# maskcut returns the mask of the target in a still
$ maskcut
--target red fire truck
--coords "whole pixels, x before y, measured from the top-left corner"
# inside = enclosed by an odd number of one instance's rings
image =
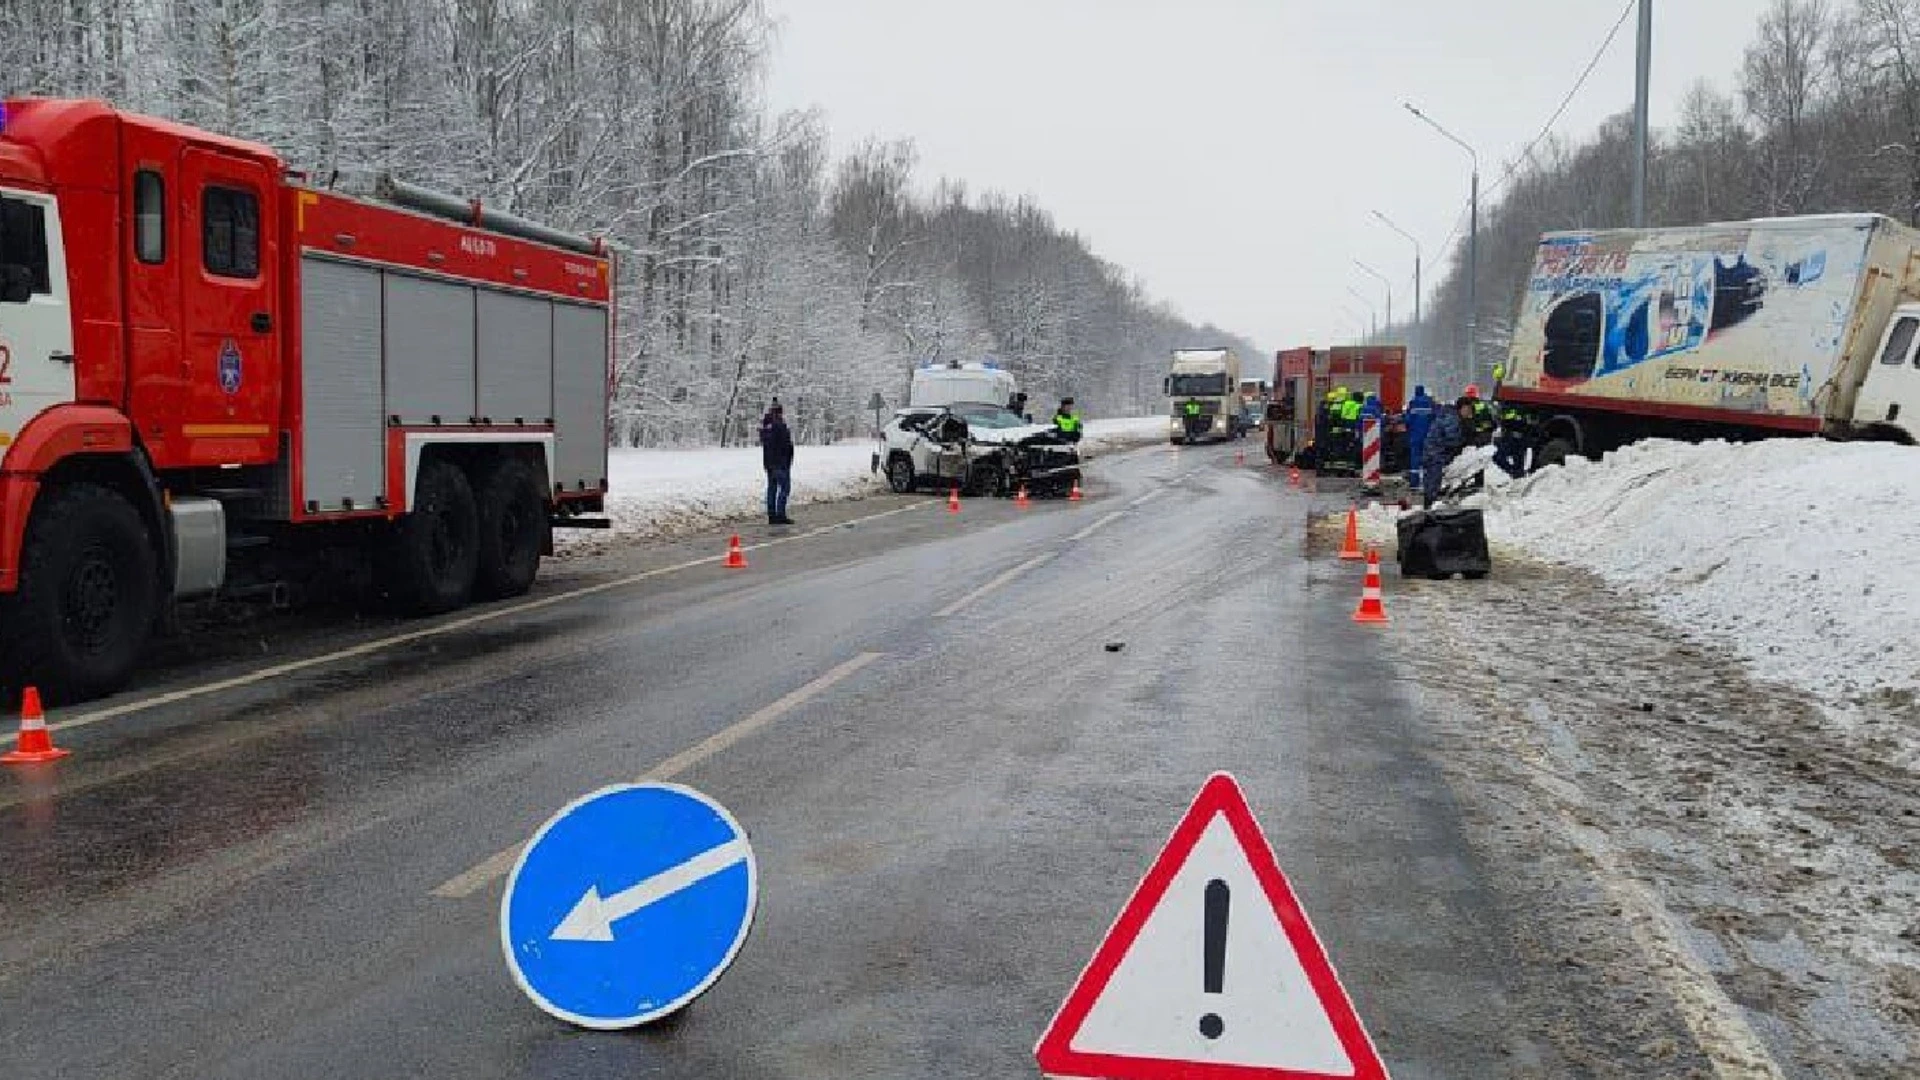
[[[162,614],[175,599],[275,589],[298,567],[343,555],[373,566],[384,591],[418,614],[529,590],[555,525],[594,525],[606,491],[606,404],[614,269],[602,243],[388,179],[373,202],[308,187],[268,149],[82,100],[7,100],[0,115],[0,651],[8,684],[34,683],[60,700],[108,692],[128,679]]]
[[[1342,385],[1359,394],[1378,394],[1389,413],[1398,413],[1404,408],[1406,389],[1406,350],[1403,345],[1319,348],[1304,347],[1277,352],[1274,377],[1276,401],[1267,430],[1267,449],[1270,459],[1282,463],[1313,440],[1315,410],[1328,391]]]

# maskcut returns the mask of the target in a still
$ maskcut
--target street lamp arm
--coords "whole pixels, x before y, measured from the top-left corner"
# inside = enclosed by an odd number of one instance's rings
[[[1404,106],[1410,113],[1430,126],[1444,137],[1453,142],[1470,155],[1475,173],[1479,171],[1477,151],[1469,144],[1449,131],[1410,102],[1403,102]]]
[[[1417,259],[1422,253],[1421,245],[1418,238],[1400,226],[1382,212],[1375,210],[1371,212],[1373,216],[1390,229],[1409,241],[1414,247]]]

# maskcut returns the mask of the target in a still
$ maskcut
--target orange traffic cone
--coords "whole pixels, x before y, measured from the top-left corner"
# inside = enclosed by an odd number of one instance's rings
[[[1020,508],[1024,509],[1030,507],[1030,501],[1026,487],[1023,483],[1018,489],[1015,500],[1015,505]]]
[[[1289,486],[1297,488],[1301,486],[1301,475],[1297,466],[1291,466],[1289,472]]]
[[[745,557],[739,536],[735,534],[730,538],[728,550],[723,566],[729,569],[745,569],[749,565]]]
[[[1236,465],[1245,465],[1245,453],[1241,450],[1236,450],[1235,461]]]
[[[1370,549],[1367,554],[1367,567],[1363,587],[1362,597],[1352,617],[1356,623],[1383,624],[1390,621],[1384,608],[1382,596],[1382,584],[1378,552]]]
[[[960,494],[958,488],[950,489],[949,497],[946,508],[949,513],[960,513],[961,509]]]
[[[1080,501],[1084,498],[1079,481],[1076,479],[1073,484],[1069,496],[1069,501]]]
[[[1350,507],[1343,544],[1338,556],[1342,560],[1351,561],[1363,559],[1365,555],[1359,544],[1357,510]]]
[[[68,756],[70,752],[53,746],[46,724],[38,690],[30,685],[23,693],[20,725],[16,750],[0,756],[0,764],[27,764],[53,761]]]

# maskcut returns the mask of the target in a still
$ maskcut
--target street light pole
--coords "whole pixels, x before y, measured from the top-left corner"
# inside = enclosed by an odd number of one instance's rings
[[[1386,322],[1390,331],[1392,323],[1392,288],[1390,280],[1386,276],[1367,264],[1356,259],[1354,265],[1380,281],[1384,286],[1386,293]]]
[[[1646,194],[1650,138],[1649,117],[1652,23],[1652,0],[1639,0],[1638,45],[1636,72],[1634,155],[1632,185],[1631,224],[1642,229],[1646,224]]]
[[[1470,195],[1470,225],[1468,270],[1469,302],[1467,317],[1468,357],[1468,381],[1475,377],[1473,372],[1477,362],[1477,312],[1479,172],[1477,151],[1470,145],[1443,127],[1411,103],[1403,103],[1408,111],[1468,153],[1472,163]]]
[[[1416,371],[1423,371],[1424,337],[1421,311],[1422,297],[1422,250],[1418,239],[1398,225],[1380,211],[1374,210],[1373,216],[1413,245],[1415,254],[1414,269],[1414,322],[1413,343],[1414,361],[1413,366]]]

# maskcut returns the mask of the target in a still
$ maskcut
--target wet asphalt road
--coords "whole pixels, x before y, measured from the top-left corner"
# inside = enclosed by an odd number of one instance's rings
[[[50,773],[0,775],[0,1076],[27,1077],[1030,1077],[1032,1043],[1188,800],[1211,770],[1235,771],[1396,1077],[1560,1075],[1539,1026],[1584,1008],[1515,975],[1499,868],[1482,865],[1374,636],[1349,622],[1357,579],[1328,586],[1304,556],[1309,497],[1223,449],[1154,449],[1104,460],[1083,504],[970,503],[956,519],[929,498],[880,498],[809,512],[820,531],[752,552],[748,572],[677,564],[714,553],[710,535],[565,570],[543,595],[589,585],[598,591],[264,679],[248,672],[418,626],[328,627],[254,662],[229,640],[204,673],[178,664],[120,706],[164,690],[194,695],[61,731],[76,756]],[[759,919],[737,965],[679,1020],[643,1034],[578,1033],[540,1014],[511,984],[497,945],[500,858],[562,804],[598,786],[637,778],[867,652],[878,656],[740,739],[671,770],[724,802],[752,833],[762,875]]]

